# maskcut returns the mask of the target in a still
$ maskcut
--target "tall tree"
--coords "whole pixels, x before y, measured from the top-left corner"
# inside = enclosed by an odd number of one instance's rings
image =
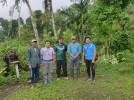
[[[45,14],[43,15],[45,15],[44,20],[47,15],[48,9],[50,9],[51,16],[53,29],[54,35],[57,40],[57,32],[56,31],[54,18],[52,4],[52,0],[44,0],[43,4],[45,7],[44,6],[45,10]]]
[[[39,37],[36,23],[34,19],[33,13],[31,7],[29,3],[29,0],[15,0],[15,2],[14,6],[18,6],[20,4],[18,3],[24,2],[22,3],[26,3],[27,6],[29,11],[32,23],[32,24],[34,31],[35,37],[37,41],[39,49],[40,48],[41,48],[40,40]],[[2,3],[4,6],[7,2],[7,0],[1,0],[0,3]]]

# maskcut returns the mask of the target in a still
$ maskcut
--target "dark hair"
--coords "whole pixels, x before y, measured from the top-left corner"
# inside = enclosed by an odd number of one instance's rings
[[[48,40],[46,40],[45,43],[46,45],[47,42],[52,43]]]
[[[63,37],[59,37],[58,41],[59,40],[64,38]]]
[[[87,39],[87,38],[91,40],[91,38],[90,37],[86,37],[85,40]]]

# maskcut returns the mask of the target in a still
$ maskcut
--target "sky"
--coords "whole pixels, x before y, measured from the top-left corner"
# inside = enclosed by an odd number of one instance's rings
[[[9,16],[9,12],[10,8],[14,3],[15,0],[7,0],[8,2],[7,3],[7,7],[5,4],[4,8],[1,4],[0,7],[0,17],[2,17],[2,18],[10,20],[11,18],[11,16]],[[53,11],[56,12],[57,9],[67,8],[68,7],[73,3],[69,1],[71,0],[52,0]],[[42,10],[43,12],[43,8],[42,4],[43,0],[29,0],[30,5],[32,9],[32,11],[37,10]],[[27,7],[26,4],[21,3],[21,15],[20,15],[25,21],[28,16],[29,18],[29,12]],[[14,19],[18,18],[18,14],[17,11],[15,11],[13,16],[13,20]]]

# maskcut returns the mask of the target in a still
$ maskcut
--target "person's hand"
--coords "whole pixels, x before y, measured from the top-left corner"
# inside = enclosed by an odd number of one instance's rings
[[[58,60],[55,60],[55,64],[57,61]]]
[[[32,66],[29,66],[29,70],[33,69],[32,68]]]
[[[40,67],[44,66],[42,65],[44,64],[40,64]]]
[[[77,57],[76,56],[73,57],[76,61]]]
[[[84,59],[82,59],[82,65],[84,63]]]
[[[92,60],[92,63],[96,62],[94,61],[96,60]]]
[[[55,61],[53,61],[53,64],[55,64]]]

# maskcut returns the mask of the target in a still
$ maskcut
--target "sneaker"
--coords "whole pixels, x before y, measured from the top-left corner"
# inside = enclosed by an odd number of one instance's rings
[[[48,80],[50,84],[51,82],[52,84],[52,80]]]
[[[87,81],[91,80],[91,77],[87,77],[86,81],[87,79]]]
[[[57,78],[57,80],[60,80],[60,78]]]
[[[64,78],[68,80],[68,77],[64,77]]]
[[[95,79],[93,77],[92,82],[95,82]]]
[[[44,84],[47,84],[47,81],[44,81]]]

